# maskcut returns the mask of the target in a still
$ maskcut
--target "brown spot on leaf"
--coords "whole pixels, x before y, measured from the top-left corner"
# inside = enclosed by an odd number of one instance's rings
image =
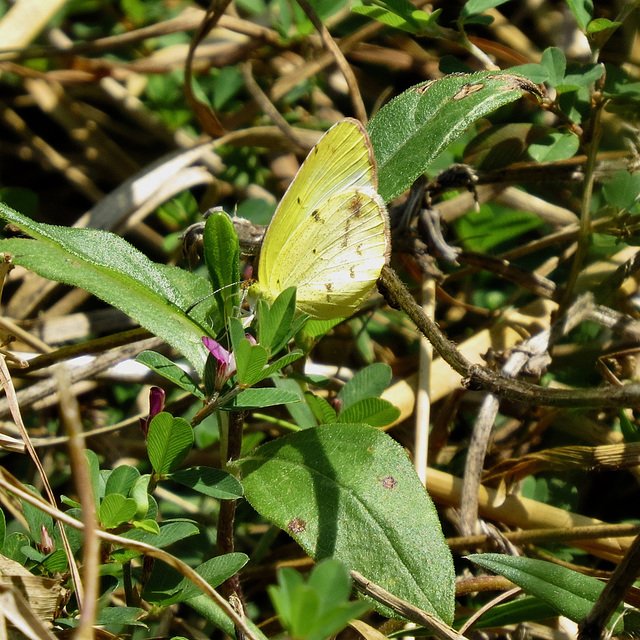
[[[383,488],[388,489],[394,489],[398,484],[397,480],[396,480],[393,476],[389,475],[381,479],[381,483]]]
[[[456,101],[463,99],[479,91],[484,88],[485,84],[483,83],[478,83],[476,84],[467,84],[462,87],[458,92],[458,93],[453,96],[453,100]]]
[[[306,521],[302,520],[301,518],[295,517],[287,524],[287,528],[291,534],[298,534],[302,533],[306,531]]]
[[[421,86],[415,87],[411,90],[415,91],[421,96],[425,94],[428,90],[436,81],[437,80],[430,80],[423,85]]]
[[[319,210],[317,209],[316,209],[310,213],[313,220],[319,223],[324,223],[324,221],[320,216]]]

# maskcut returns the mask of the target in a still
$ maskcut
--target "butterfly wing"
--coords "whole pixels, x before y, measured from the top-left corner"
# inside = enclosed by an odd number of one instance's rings
[[[346,317],[355,311],[374,285],[389,254],[389,237],[387,213],[384,203],[376,191],[375,161],[367,134],[359,121],[347,119],[332,127],[311,151],[280,203],[265,236],[261,252],[258,270],[258,283],[263,295],[272,299],[289,286],[298,286],[297,301],[301,310],[317,317],[327,318]]]

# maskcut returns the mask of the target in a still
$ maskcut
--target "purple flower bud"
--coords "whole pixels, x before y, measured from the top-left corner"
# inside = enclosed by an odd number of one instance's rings
[[[41,525],[41,542],[37,543],[38,550],[45,555],[51,554],[55,549],[55,544],[48,531],[45,525]]]
[[[217,364],[215,380],[215,389],[219,391],[236,370],[236,366],[235,357],[232,352],[228,351],[214,339],[207,337],[203,337],[202,340],[204,345],[210,352],[216,360]]]
[[[147,436],[149,425],[152,419],[163,410],[166,395],[164,390],[158,387],[154,386],[150,388],[149,399],[149,416],[145,418],[140,418],[140,427],[145,437]]]

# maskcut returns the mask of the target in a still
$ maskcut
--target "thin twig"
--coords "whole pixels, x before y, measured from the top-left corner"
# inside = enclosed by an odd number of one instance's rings
[[[296,0],[320,35],[324,45],[327,50],[333,57],[338,67],[342,73],[346,81],[355,115],[363,124],[367,122],[367,116],[357,80],[342,51],[333,39],[331,35],[318,16],[308,0]]]
[[[440,356],[457,372],[463,377],[463,384],[467,389],[488,391],[495,394],[503,400],[507,399],[537,406],[578,407],[631,407],[640,404],[640,384],[635,383],[619,387],[608,387],[584,389],[558,389],[542,387],[524,382],[509,379],[480,365],[471,363],[458,351],[453,343],[446,338],[435,322],[426,317],[403,283],[389,266],[384,265],[379,281],[383,290],[391,305],[402,308],[425,336],[429,339]]]

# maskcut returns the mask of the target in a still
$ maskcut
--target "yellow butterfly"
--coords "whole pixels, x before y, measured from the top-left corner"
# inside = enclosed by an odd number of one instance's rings
[[[384,202],[377,192],[376,164],[369,138],[362,124],[354,119],[345,119],[329,129],[310,152],[278,206],[264,237],[258,264],[258,282],[249,289],[251,297],[259,296],[271,302],[284,290],[292,286],[297,286],[297,306],[299,310],[317,318],[330,319],[347,317],[354,313],[370,292],[389,258],[390,242],[388,216]]]

